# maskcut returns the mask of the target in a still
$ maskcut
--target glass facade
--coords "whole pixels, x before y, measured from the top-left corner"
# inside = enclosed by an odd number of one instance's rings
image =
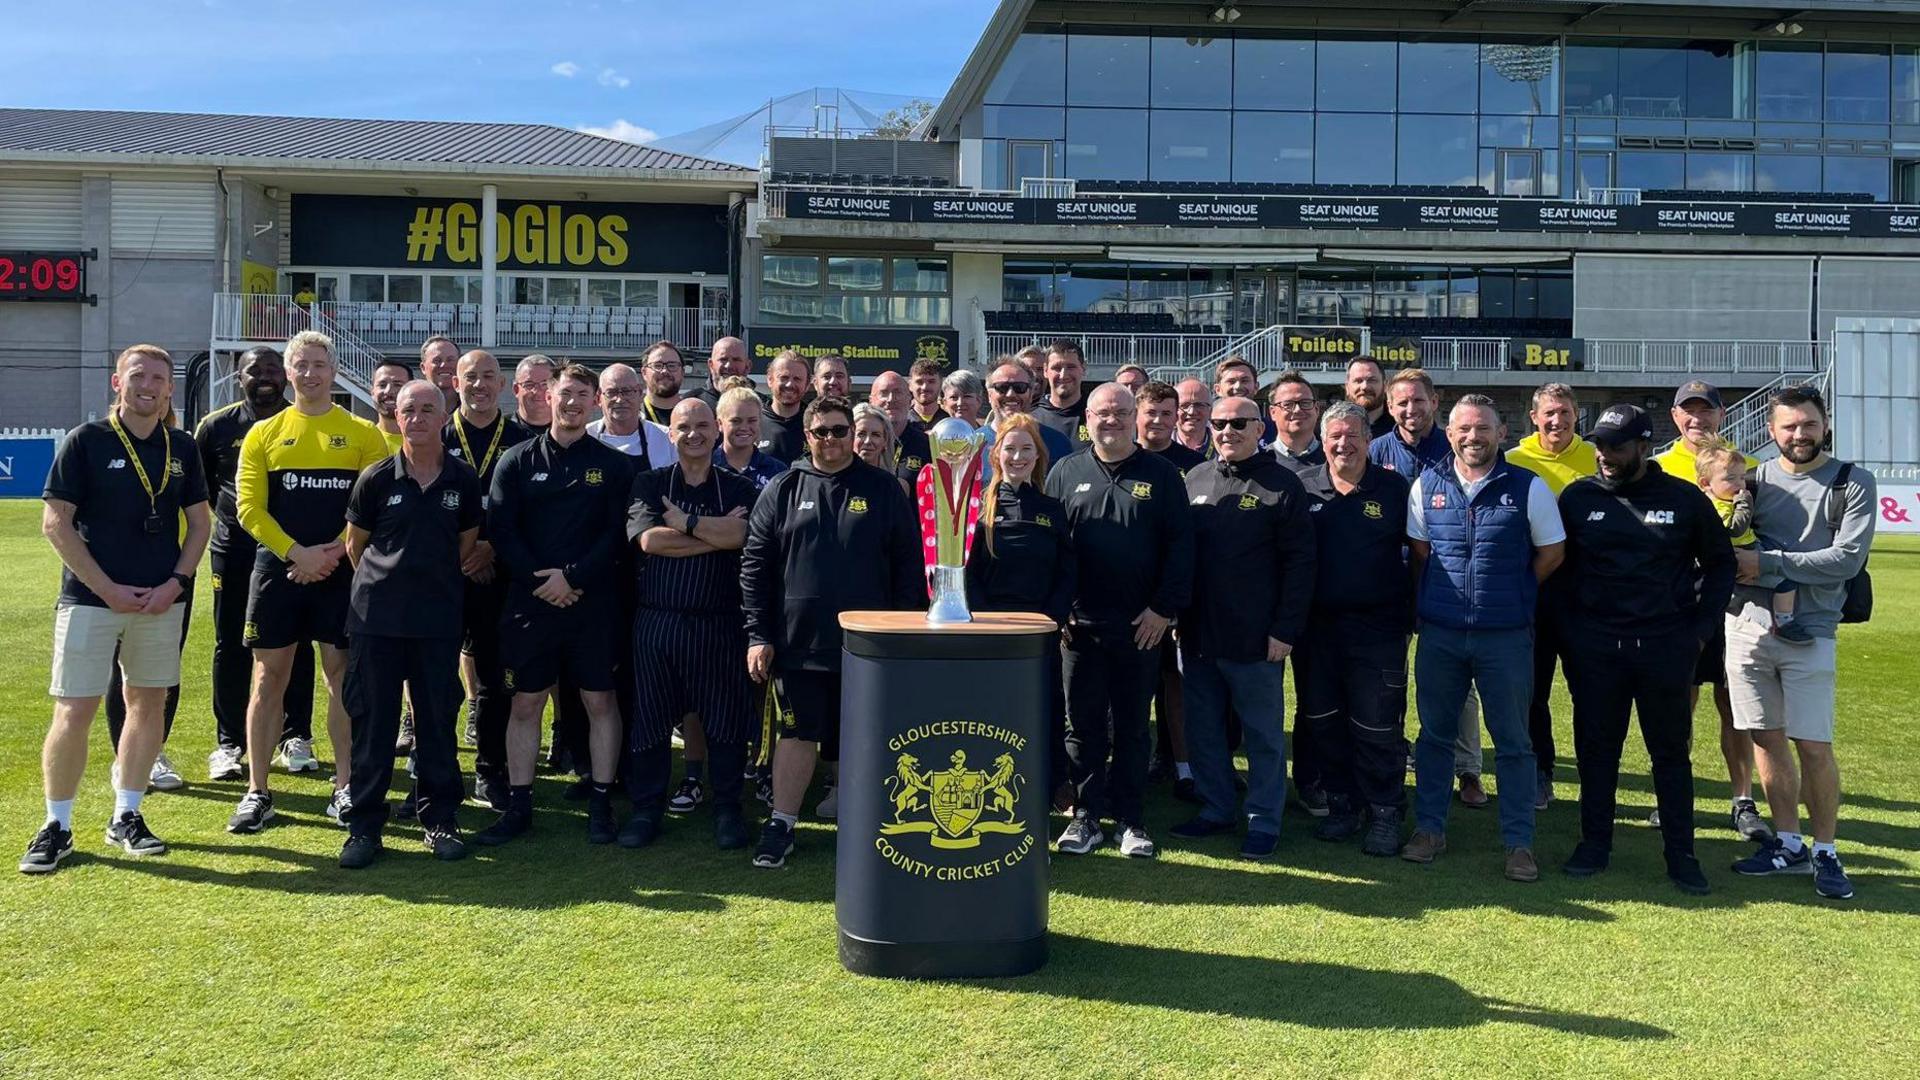
[[[986,89],[978,120],[985,186],[1014,188],[1022,176],[1045,174],[1084,179],[1394,185],[1481,185],[1496,194],[1572,197],[1596,187],[1629,187],[1721,192],[1765,191],[1856,192],[1881,200],[1920,195],[1902,190],[1920,159],[1920,46],[1760,40],[1733,41],[1316,33],[1152,31],[1127,28],[1024,34]]]
[[[950,266],[945,256],[890,256],[851,254],[768,254],[760,256],[758,313],[761,321],[780,324],[938,326],[950,325]]]

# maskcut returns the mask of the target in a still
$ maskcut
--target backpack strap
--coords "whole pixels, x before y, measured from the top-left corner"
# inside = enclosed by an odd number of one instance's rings
[[[1833,537],[1837,538],[1840,531],[1845,509],[1845,493],[1853,468],[1852,462],[1843,462],[1840,467],[1830,487],[1826,501],[1827,518]]]

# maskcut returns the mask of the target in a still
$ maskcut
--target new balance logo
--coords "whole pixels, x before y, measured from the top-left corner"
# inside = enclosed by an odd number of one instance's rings
[[[1603,520],[1606,515],[1604,510],[1592,510],[1586,518],[1587,522],[1595,522]]]
[[[1077,486],[1075,490],[1075,494],[1085,493],[1091,490],[1091,482],[1087,483],[1082,483]]]
[[[802,511],[815,510],[816,502],[811,500],[801,501],[798,505],[798,509]]]
[[[1645,524],[1654,525],[1670,525],[1675,524],[1675,512],[1671,510],[1650,510],[1645,513],[1643,520]]]
[[[107,468],[111,470],[125,469],[127,463],[125,458],[115,458],[109,462]]]
[[[530,479],[533,482],[542,482],[548,479],[549,474],[546,472],[538,472],[533,474]]]
[[[399,505],[403,502],[404,498],[403,494],[399,493],[394,493],[387,501],[386,505],[390,507]]]

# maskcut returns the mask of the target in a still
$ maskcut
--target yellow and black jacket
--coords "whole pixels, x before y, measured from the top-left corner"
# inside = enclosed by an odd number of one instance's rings
[[[389,456],[385,440],[377,428],[335,405],[326,413],[311,416],[292,406],[252,426],[244,436],[236,478],[237,515],[240,525],[275,556],[284,560],[294,544],[310,546],[332,542],[344,533],[346,508],[354,481],[363,469]]]

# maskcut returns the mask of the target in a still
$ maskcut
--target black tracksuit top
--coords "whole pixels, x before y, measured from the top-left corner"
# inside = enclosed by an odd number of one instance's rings
[[[916,512],[899,481],[890,473],[855,460],[837,473],[824,473],[806,458],[769,481],[755,502],[741,562],[741,583],[750,645],[772,645],[777,670],[840,671],[842,635],[837,616],[849,610],[921,610],[927,605],[926,579]]]
[[[622,583],[617,572],[626,544],[625,527],[632,475],[631,457],[584,432],[571,445],[563,447],[545,432],[504,452],[493,468],[486,526],[511,583],[510,598],[525,599],[542,583],[534,574],[540,569],[561,568],[571,586],[583,591],[586,599],[615,596]]]
[[[1299,479],[1270,453],[1258,452],[1243,461],[1208,460],[1187,473],[1186,485],[1195,525],[1196,547],[1193,600],[1179,622],[1182,647],[1209,658],[1243,662],[1265,660],[1268,637],[1292,645],[1300,642],[1312,599],[1315,569],[1315,531],[1307,515],[1307,498]]]
[[[985,519],[976,524],[966,563],[969,604],[975,611],[1011,611],[1043,613],[1063,626],[1069,616],[1077,581],[1075,552],[1068,531],[1069,519],[1064,505],[1030,482],[1016,489],[1004,484],[998,489],[990,548]]]
[[[1071,616],[1073,623],[1101,630],[1122,631],[1148,606],[1161,616],[1172,619],[1187,608],[1193,588],[1194,534],[1184,481],[1178,469],[1160,455],[1138,449],[1116,465],[1102,464],[1091,447],[1064,458],[1049,471],[1045,493],[1061,502],[1066,509],[1079,574]]]
[[[1346,495],[1334,488],[1329,465],[1319,463],[1297,474],[1307,495],[1308,516],[1315,529],[1317,549],[1316,582],[1310,619],[1315,623],[1335,623],[1343,633],[1405,637],[1413,631],[1415,584],[1406,555],[1406,529],[1411,481],[1403,475],[1368,461],[1360,482]]]
[[[1645,474],[1636,481],[1609,488],[1596,476],[1579,479],[1565,488],[1558,503],[1567,533],[1567,555],[1554,577],[1565,579],[1563,596],[1572,607],[1573,623],[1619,637],[1638,638],[1689,631],[1703,643],[1713,638],[1733,590],[1736,565],[1727,531],[1710,500],[1695,484],[1665,474],[1650,460]]]

